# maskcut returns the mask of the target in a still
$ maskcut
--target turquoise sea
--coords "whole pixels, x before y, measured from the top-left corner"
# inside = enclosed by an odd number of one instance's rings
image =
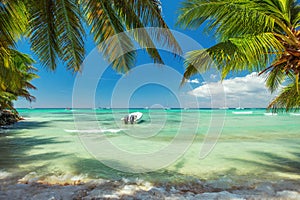
[[[186,110],[176,109],[163,110],[129,109],[19,109],[18,111],[26,119],[13,126],[0,130],[0,178],[5,176],[12,175],[26,181],[25,179],[32,179],[49,183],[66,183],[79,180],[84,181],[95,179],[133,179],[137,178],[158,183],[170,181],[175,182],[185,182],[194,179],[230,184],[245,185],[252,182],[290,180],[300,180],[300,116],[282,113],[275,116],[270,114],[265,115],[265,109],[225,110],[193,109]],[[126,125],[120,120],[125,114],[136,111],[143,112],[143,119],[139,124]],[[233,112],[249,112],[243,114]]]

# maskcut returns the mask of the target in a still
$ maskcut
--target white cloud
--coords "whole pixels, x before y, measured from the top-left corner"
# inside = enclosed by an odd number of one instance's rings
[[[199,84],[200,83],[199,79],[195,78],[197,79],[188,80],[185,82],[190,83]]]
[[[196,88],[189,92],[189,94],[203,99],[204,100],[211,99],[209,100],[214,101],[214,107],[221,107],[225,106],[232,107],[236,107],[240,106],[245,107],[266,107],[271,100],[274,96],[266,89],[265,84],[265,78],[261,76],[254,72],[244,77],[237,77],[217,82],[208,82]]]

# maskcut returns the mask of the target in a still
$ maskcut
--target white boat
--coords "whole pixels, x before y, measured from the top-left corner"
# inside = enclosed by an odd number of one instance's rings
[[[231,113],[241,115],[253,114],[253,111],[234,111]]]
[[[228,110],[230,108],[225,106],[223,107],[218,108],[221,110]]]
[[[143,113],[139,112],[132,112],[134,113],[129,113],[131,114],[124,116],[126,117],[121,118],[122,122],[123,120],[125,124],[132,123],[130,124],[138,123],[141,119],[143,115]]]
[[[277,116],[279,114],[275,113],[264,113],[265,116]]]
[[[241,102],[239,97],[239,106],[234,109],[239,110],[244,110],[243,106],[242,108],[241,106]]]

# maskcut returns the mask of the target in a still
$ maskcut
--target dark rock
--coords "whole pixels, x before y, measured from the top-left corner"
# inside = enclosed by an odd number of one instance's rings
[[[10,125],[16,123],[18,121],[24,119],[18,115],[18,113],[7,110],[2,110],[4,111],[0,111],[0,126]]]

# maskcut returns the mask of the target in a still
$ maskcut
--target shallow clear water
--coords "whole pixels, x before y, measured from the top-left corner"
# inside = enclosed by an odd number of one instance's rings
[[[35,178],[49,182],[66,182],[79,179],[84,180],[100,178],[115,179],[136,177],[157,182],[190,180],[190,177],[208,180],[231,180],[237,183],[265,180],[275,181],[300,178],[300,126],[299,122],[300,116],[280,113],[276,116],[264,116],[265,110],[259,109],[252,110],[253,114],[232,114],[233,110],[138,110],[144,113],[143,119],[140,123],[132,125],[124,125],[120,119],[130,111],[126,110],[102,110],[76,109],[72,111],[63,109],[19,109],[20,114],[27,120],[21,121],[11,128],[0,130],[0,178],[11,174],[22,177]],[[203,157],[203,152],[210,153]],[[129,110],[133,112],[137,110]]]

